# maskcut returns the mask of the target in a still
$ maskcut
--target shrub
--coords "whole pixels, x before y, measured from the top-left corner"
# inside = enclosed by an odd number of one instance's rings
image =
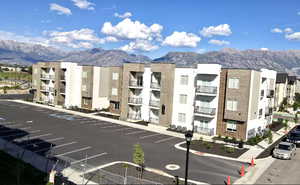
[[[214,146],[212,144],[207,142],[206,144],[206,148],[209,149],[210,149]]]
[[[229,141],[229,137],[227,135],[224,139],[224,142],[228,143],[227,142]]]
[[[232,143],[236,144],[237,142],[237,140],[234,136],[231,141]]]
[[[203,137],[200,137],[199,139],[200,143],[203,143]]]
[[[221,137],[220,133],[217,137],[220,139],[222,139],[222,135]]]
[[[225,151],[228,153],[234,153],[235,151],[236,150],[232,147],[226,147]]]
[[[273,141],[273,136],[271,132],[268,137],[268,142],[270,145]]]

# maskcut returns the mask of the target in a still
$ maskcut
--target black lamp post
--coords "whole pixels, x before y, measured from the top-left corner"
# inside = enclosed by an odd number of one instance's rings
[[[187,131],[185,135],[186,142],[187,146],[186,158],[186,162],[185,177],[185,185],[187,185],[188,171],[189,155],[189,151],[190,145],[193,135],[193,131]]]

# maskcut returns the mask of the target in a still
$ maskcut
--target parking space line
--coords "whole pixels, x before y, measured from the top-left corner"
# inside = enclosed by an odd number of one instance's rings
[[[16,122],[1,122],[1,125],[8,125],[15,123]],[[3,123],[4,123],[5,124],[3,124]]]
[[[23,123],[20,123],[16,124],[11,124],[8,126],[13,127],[23,125]]]
[[[149,131],[141,130],[143,131],[137,131],[124,134],[127,135],[131,135],[141,133],[145,133]]]
[[[89,123],[98,122],[98,120],[89,120],[85,121],[81,121],[80,123]]]
[[[170,137],[163,139],[153,142],[157,144],[162,142],[171,140],[177,138],[175,137]]]
[[[113,126],[100,127],[98,128],[102,129],[109,128],[119,127],[121,125],[111,125]]]
[[[31,128],[31,126],[27,127],[19,128],[18,129],[26,130]]]
[[[33,139],[47,136],[52,135],[52,133],[50,133],[46,134],[40,135],[29,137],[29,139]]]
[[[92,124],[88,124],[91,125],[95,126],[102,125],[110,125],[112,123],[101,122],[100,123]]]
[[[31,134],[32,134],[40,132],[42,130],[34,130],[32,131],[28,132]]]
[[[71,165],[72,165],[85,161],[95,158],[105,155],[107,155],[107,153],[105,152],[103,153],[94,155],[83,159],[72,162],[71,161]]]
[[[156,133],[158,134],[154,134],[138,137],[141,139],[143,139],[155,136],[160,135],[162,134]]]
[[[79,152],[85,150],[89,150],[87,149],[93,148],[89,146],[87,147],[82,148],[67,152],[60,154],[54,155],[57,157],[69,154]]]
[[[135,128],[122,128],[113,130],[111,131],[121,131],[133,129],[137,129]]]
[[[58,148],[69,145],[77,143],[78,142],[69,142],[71,143],[67,143],[59,145],[52,147],[52,149]],[[48,147],[34,151],[36,153],[41,152],[47,150],[49,150],[49,147]]]
[[[48,142],[61,140],[65,138],[62,137],[58,138],[50,139],[38,142],[28,143],[21,144],[21,146],[26,146],[34,144],[39,144]]]

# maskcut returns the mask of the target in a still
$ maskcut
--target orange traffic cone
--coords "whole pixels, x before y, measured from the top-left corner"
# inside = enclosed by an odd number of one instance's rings
[[[227,176],[227,185],[230,185],[231,183],[231,181],[230,176]]]
[[[253,157],[252,158],[251,163],[251,167],[253,167],[255,165]]]
[[[240,176],[244,176],[245,174],[245,169],[243,164],[240,170]]]

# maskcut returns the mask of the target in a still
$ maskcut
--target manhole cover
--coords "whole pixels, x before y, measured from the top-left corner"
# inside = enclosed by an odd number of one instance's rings
[[[177,170],[181,167],[179,165],[173,164],[169,164],[165,166],[166,169],[171,170]]]

